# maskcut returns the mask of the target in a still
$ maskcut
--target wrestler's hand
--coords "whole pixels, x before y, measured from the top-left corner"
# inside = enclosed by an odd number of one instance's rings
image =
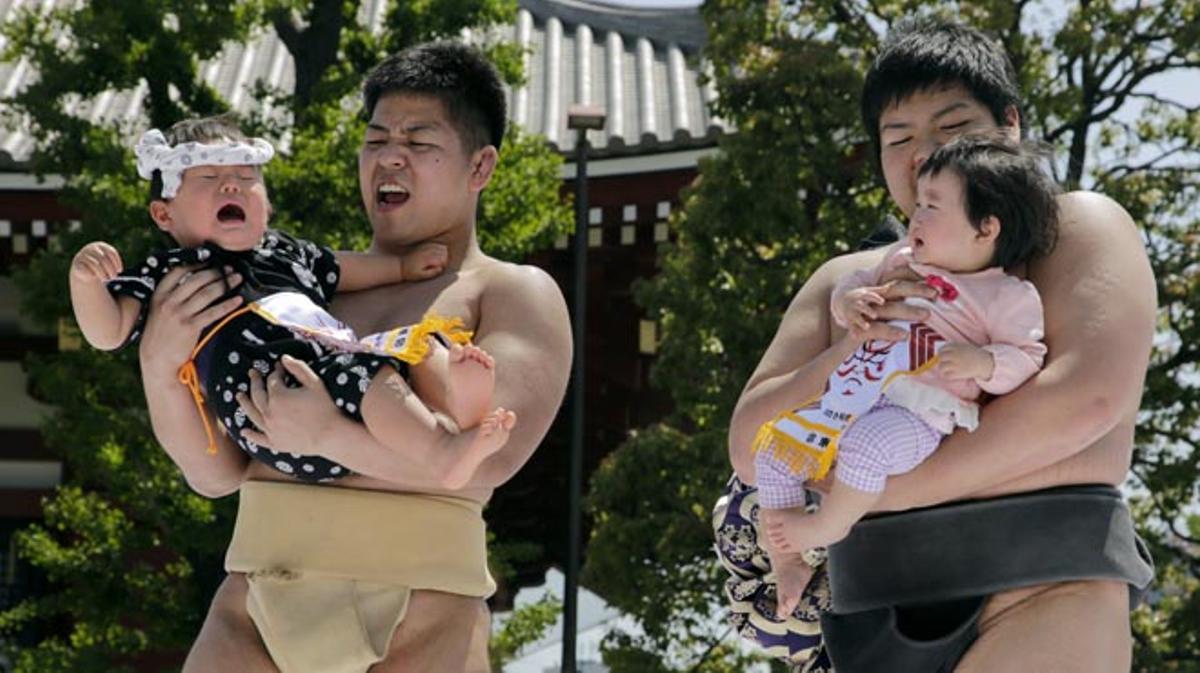
[[[255,369],[250,371],[249,395],[240,392],[236,398],[247,417],[260,431],[245,429],[242,433],[243,437],[259,445],[300,455],[319,455],[322,431],[334,424],[340,414],[320,379],[306,363],[286,355],[281,358],[280,363],[265,379]],[[296,388],[284,384],[284,370],[300,384]]]
[[[204,328],[220,319],[239,306],[243,299],[239,296],[231,297],[217,304],[213,303],[242,280],[240,275],[230,270],[203,269],[193,266],[175,268],[168,272],[159,283],[150,301],[149,311],[140,341],[139,353],[143,374],[150,377],[174,377],[179,367],[187,361],[196,345]]]
[[[918,322],[928,319],[929,315],[928,309],[906,303],[905,299],[917,297],[933,301],[937,296],[939,291],[919,280],[903,279],[892,279],[878,286],[867,288],[872,294],[882,299],[884,303],[871,306],[874,317],[865,328],[851,326],[851,337],[863,341],[877,339],[891,341],[899,341],[907,338],[908,331],[887,323],[892,320],[900,320]]]
[[[957,342],[947,344],[938,351],[938,359],[937,370],[940,375],[953,380],[965,379],[986,380],[991,378],[994,372],[995,362],[994,356],[989,351],[969,343]]]

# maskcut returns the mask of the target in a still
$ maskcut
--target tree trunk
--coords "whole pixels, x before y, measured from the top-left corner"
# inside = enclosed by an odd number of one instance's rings
[[[295,65],[294,108],[297,123],[302,124],[305,111],[313,101],[315,90],[325,73],[338,59],[341,33],[348,17],[356,15],[358,2],[355,0],[353,11],[343,11],[345,0],[315,0],[306,14],[307,26],[302,28],[290,10],[278,8],[269,13],[269,17],[277,33],[293,57]]]

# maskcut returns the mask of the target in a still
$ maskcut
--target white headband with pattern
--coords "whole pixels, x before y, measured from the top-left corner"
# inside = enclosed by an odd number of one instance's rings
[[[180,185],[184,171],[195,166],[262,165],[270,161],[274,154],[274,148],[265,139],[253,138],[246,142],[225,142],[218,144],[207,144],[195,142],[185,142],[173,147],[169,145],[163,133],[157,129],[151,129],[143,134],[135,148],[138,173],[143,179],[151,179],[155,170],[161,171],[163,185],[161,194],[165,198],[173,198]]]

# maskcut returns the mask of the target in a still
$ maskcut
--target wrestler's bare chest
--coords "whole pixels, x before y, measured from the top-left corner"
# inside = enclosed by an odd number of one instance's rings
[[[419,322],[428,312],[462,319],[468,329],[474,329],[478,321],[478,309],[483,289],[483,274],[477,270],[462,270],[445,274],[429,281],[409,282],[338,295],[332,304],[332,314],[347,323],[358,333],[363,335],[385,331],[395,327]]]

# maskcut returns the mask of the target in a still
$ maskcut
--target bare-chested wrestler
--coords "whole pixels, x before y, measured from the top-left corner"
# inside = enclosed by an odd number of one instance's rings
[[[322,455],[355,473],[328,485],[305,484],[252,459],[222,435],[216,456],[205,452],[206,435],[187,388],[175,379],[204,328],[237,306],[237,299],[211,304],[227,291],[216,271],[173,270],[158,287],[140,351],[151,416],[158,439],[196,491],[212,498],[240,492],[238,520],[226,561],[228,571],[184,666],[184,672],[487,672],[490,614],[483,599],[495,588],[487,571],[482,504],[527,461],[552,422],[565,391],[571,360],[569,323],[562,295],[552,279],[537,268],[500,262],[481,252],[475,230],[478,198],[492,176],[506,123],[505,99],[496,71],[477,50],[444,42],[410,49],[386,60],[369,75],[364,87],[366,131],[359,157],[360,192],[373,232],[372,251],[391,255],[430,241],[448,248],[446,272],[433,279],[338,295],[332,312],[362,335],[416,322],[429,313],[461,319],[495,361],[494,401],[520,418],[504,448],[483,462],[464,488],[451,491],[440,488],[424,466],[386,448],[340,411],[311,370],[295,359],[283,362],[300,387],[287,386],[280,367],[264,378],[255,374],[242,401],[245,414],[263,432],[250,435],[256,444],[299,455]],[[400,376],[380,371],[397,401],[419,403]]]
[[[1054,252],[1012,272],[1035,283],[1045,306],[1046,367],[1015,391],[984,406],[977,430],[950,435],[927,461],[909,473],[889,478],[880,508],[887,512],[861,521],[845,540],[831,548],[828,564],[833,610],[821,618],[822,635],[837,672],[880,671],[923,673],[996,673],[1004,671],[1125,672],[1131,667],[1130,607],[1153,577],[1118,490],[1130,467],[1135,423],[1154,332],[1157,293],[1138,228],[1120,205],[1099,194],[1077,190],[1060,196],[1060,237]],[[875,144],[889,194],[906,217],[914,212],[918,170],[934,149],[961,133],[1001,128],[1018,137],[1023,122],[1015,73],[1001,47],[978,32],[951,23],[910,23],[893,31],[867,75],[863,97],[863,118]],[[810,277],[789,306],[775,336],[742,393],[731,423],[729,451],[736,476],[730,487],[744,495],[755,480],[752,441],[761,424],[819,394],[829,373],[855,349],[830,318],[830,293],[840,277],[879,263],[883,249],[832,258]],[[877,290],[889,299],[870,328],[873,338],[899,340],[910,336],[886,320],[921,321],[926,310],[903,301],[910,297],[934,298],[930,286],[912,277],[894,279]]]

